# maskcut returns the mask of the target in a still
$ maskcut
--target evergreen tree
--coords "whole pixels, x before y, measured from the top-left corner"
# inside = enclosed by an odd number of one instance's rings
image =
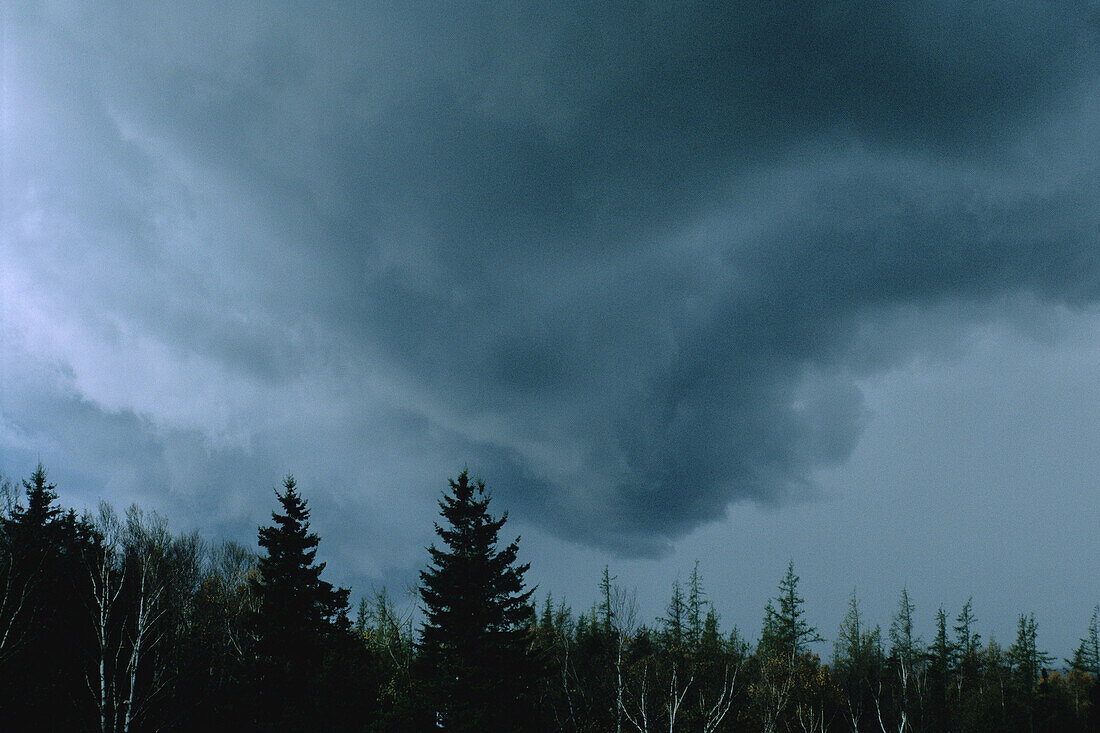
[[[1018,620],[1018,631],[1016,641],[1008,650],[1008,661],[1012,668],[1017,682],[1024,691],[1030,691],[1033,686],[1038,683],[1041,675],[1052,660],[1050,656],[1038,649],[1037,644],[1037,629],[1038,625],[1033,614],[1026,617],[1022,613]]]
[[[923,676],[925,671],[923,646],[920,637],[915,634],[913,616],[915,608],[908,595],[907,589],[903,588],[898,605],[898,610],[889,629],[890,647],[890,663],[897,686],[895,698],[895,706],[900,730],[913,725],[914,721],[919,722],[922,711],[919,704]]]
[[[948,703],[948,689],[952,680],[952,662],[954,654],[954,647],[948,637],[947,630],[947,615],[942,605],[937,611],[935,625],[936,632],[933,640],[928,649],[928,668],[931,696],[929,703],[929,714],[933,728],[948,729],[950,720],[950,709]]]
[[[764,730],[772,731],[802,723],[790,718],[816,707],[815,671],[820,661],[810,652],[809,645],[824,640],[805,619],[804,602],[797,589],[799,578],[794,572],[792,561],[778,587],[779,595],[766,603],[761,636],[756,653],[758,682],[754,697]]]
[[[877,626],[872,629],[866,628],[854,590],[849,603],[849,609],[839,629],[835,643],[834,664],[834,675],[843,692],[847,716],[854,730],[860,730],[869,725],[875,705],[874,695],[881,687],[882,669],[884,665],[881,642],[881,631]]]
[[[84,602],[90,589],[82,558],[95,547],[95,536],[90,526],[71,511],[64,512],[57,504],[56,486],[48,481],[46,469],[39,463],[29,479],[22,481],[27,505],[15,503],[0,521],[0,719],[9,730],[76,730],[88,719],[84,655],[93,645],[90,622]]]
[[[974,629],[976,621],[972,611],[972,599],[967,600],[956,619],[956,623],[953,627],[955,632],[954,653],[955,670],[956,674],[955,681],[957,690],[961,696],[964,688],[977,684],[980,668],[981,637]]]
[[[1086,637],[1080,640],[1080,644],[1074,653],[1072,660],[1068,660],[1072,669],[1092,675],[1094,679],[1100,679],[1100,632],[1098,632],[1098,617],[1100,617],[1100,605],[1094,607]]]
[[[699,572],[699,563],[697,560],[689,577],[687,599],[687,626],[686,631],[688,638],[688,643],[691,648],[695,648],[699,643],[704,627],[704,617],[703,613],[704,599],[706,595]]]
[[[259,610],[253,620],[259,644],[259,679],[263,706],[259,717],[265,728],[302,729],[316,723],[317,701],[308,683],[319,676],[326,644],[333,634],[347,628],[348,590],[335,588],[320,577],[326,565],[315,561],[319,538],[309,530],[309,512],[306,501],[299,493],[293,476],[288,475],[284,481],[284,491],[275,493],[284,513],[272,512],[273,525],[260,528],[258,544],[264,552],[258,563],[258,577],[253,579],[253,591],[259,601]]]
[[[762,646],[788,660],[791,665],[797,656],[807,651],[809,644],[824,641],[815,628],[809,625],[805,618],[804,599],[799,595],[797,587],[799,580],[793,569],[793,561],[790,561],[785,575],[778,587],[779,593],[774,601],[769,601],[766,606],[763,632],[760,642]]]
[[[685,638],[689,630],[688,622],[689,610],[680,582],[676,579],[673,583],[671,597],[664,617],[660,619],[664,646],[675,654],[681,655],[685,653]]]
[[[908,595],[907,589],[903,588],[899,601],[897,613],[892,621],[888,632],[891,643],[891,655],[908,668],[912,668],[922,651],[921,640],[914,632],[913,612],[915,608]]]
[[[39,531],[52,524],[61,514],[61,509],[54,505],[58,498],[55,484],[47,483],[47,475],[43,465],[40,461],[29,480],[24,478],[23,483],[27,498],[27,507],[17,506],[13,513],[15,522],[30,531]]]
[[[526,649],[535,614],[529,600],[534,590],[524,590],[524,575],[530,565],[517,563],[518,539],[502,549],[498,549],[498,534],[507,519],[507,512],[498,519],[489,514],[490,497],[482,481],[471,482],[465,470],[450,485],[439,504],[446,526],[434,526],[445,548],[429,547],[431,565],[421,573],[421,594],[426,619],[422,629],[422,659],[438,723],[446,730],[461,731],[515,730],[532,720],[528,706],[529,660]]]
[[[609,566],[605,564],[604,570],[599,583],[600,598],[598,608],[599,616],[604,634],[610,639],[617,623],[613,600],[613,582],[618,578],[609,575]]]

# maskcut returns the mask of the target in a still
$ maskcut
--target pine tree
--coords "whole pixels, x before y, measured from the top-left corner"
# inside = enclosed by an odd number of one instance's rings
[[[1025,692],[1029,692],[1033,686],[1037,684],[1043,671],[1052,661],[1051,657],[1037,648],[1037,629],[1038,625],[1033,614],[1026,616],[1020,614],[1018,621],[1018,631],[1016,641],[1008,650],[1008,660],[1015,674],[1015,678]]]
[[[534,612],[529,600],[534,590],[524,590],[524,575],[530,565],[517,563],[518,539],[502,549],[498,549],[498,534],[507,519],[507,512],[498,519],[489,514],[490,497],[482,481],[471,482],[465,470],[450,485],[439,504],[446,526],[434,525],[445,549],[430,546],[431,565],[421,573],[421,594],[426,619],[422,628],[422,659],[438,721],[444,729],[458,731],[510,730],[532,717],[523,709],[529,682],[527,648]]]
[[[688,623],[689,608],[686,602],[683,590],[678,580],[673,582],[671,597],[664,617],[660,619],[665,645],[675,654],[682,654],[686,651],[684,642],[689,628]]]
[[[306,728],[314,714],[315,701],[308,682],[317,679],[328,636],[347,627],[348,590],[335,588],[320,577],[326,565],[315,561],[319,538],[309,530],[309,512],[306,501],[299,493],[293,475],[284,479],[284,491],[275,493],[284,513],[272,512],[273,525],[260,528],[258,544],[265,552],[258,561],[258,576],[252,580],[254,594],[259,600],[259,610],[254,617],[254,627],[259,643],[259,678],[263,707],[260,718],[268,728],[276,722],[285,729]]]
[[[81,700],[75,692],[86,685],[84,661],[79,652],[91,646],[91,630],[84,601],[89,591],[82,558],[95,549],[93,530],[71,510],[64,512],[57,504],[56,486],[48,481],[45,468],[40,462],[28,480],[22,481],[27,505],[13,504],[8,516],[0,517],[0,717],[6,730],[74,730],[83,714]]]
[[[888,632],[891,643],[891,655],[908,668],[912,667],[920,655],[922,649],[920,637],[914,634],[914,623],[912,615],[915,608],[908,596],[907,589],[903,588],[899,601],[897,613],[892,622]]]
[[[947,635],[947,615],[942,606],[937,609],[935,624],[936,633],[927,651],[928,659],[928,670],[931,696],[929,707],[929,712],[933,726],[943,729],[949,728],[950,716],[950,708],[948,704],[948,689],[953,679],[953,667],[954,647]]]
[[[880,629],[876,626],[872,629],[866,628],[854,590],[849,601],[849,609],[839,629],[835,644],[834,663],[835,677],[840,684],[845,696],[848,717],[854,730],[863,729],[863,716],[869,716],[873,706],[875,691],[881,687],[883,660]]]
[[[980,668],[981,637],[974,629],[976,621],[972,611],[972,599],[968,599],[956,619],[956,623],[953,627],[955,634],[954,650],[955,654],[956,687],[961,695],[963,688],[975,685],[978,680]]]
[[[14,520],[25,527],[35,530],[40,530],[53,522],[61,513],[61,509],[54,505],[58,498],[55,484],[47,483],[47,475],[43,465],[40,461],[29,480],[24,479],[23,484],[27,497],[27,508],[17,507],[14,512]]]
[[[1100,617],[1100,605],[1094,607],[1086,637],[1080,640],[1080,644],[1074,653],[1073,659],[1069,661],[1072,669],[1092,675],[1096,679],[1100,679],[1100,632],[1098,632],[1098,617]]]
[[[766,606],[761,645],[784,658],[792,665],[797,656],[807,651],[809,644],[824,641],[816,629],[807,623],[803,606],[804,600],[798,593],[797,587],[799,580],[793,569],[793,561],[790,561],[784,577],[778,587],[779,593],[774,603],[770,600]]]
[[[609,640],[613,635],[613,631],[618,621],[616,617],[613,600],[614,589],[613,582],[617,579],[609,575],[609,566],[605,564],[604,570],[599,583],[600,598],[598,607],[598,611],[604,634]]]
[[[299,494],[294,476],[288,475],[284,481],[284,492],[276,494],[284,513],[272,512],[273,525],[259,529],[258,545],[267,552],[259,558],[259,577],[254,580],[254,588],[261,602],[260,631],[267,640],[279,645],[308,636],[323,635],[332,625],[342,622],[347,608],[348,590],[335,588],[320,577],[327,564],[314,562],[320,537],[309,531],[309,513],[306,500]]]
[[[956,619],[956,624],[953,628],[956,633],[955,647],[957,652],[960,665],[966,664],[970,660],[976,659],[981,649],[980,636],[973,630],[976,620],[972,611],[972,599],[968,599]]]
[[[702,610],[704,606],[704,599],[706,595],[699,571],[699,562],[696,561],[688,580],[686,632],[688,637],[688,645],[693,649],[699,644],[704,625],[704,618]]]
[[[900,730],[912,725],[912,720],[918,720],[921,712],[919,708],[921,681],[926,667],[923,663],[924,651],[921,639],[915,634],[913,616],[915,608],[908,595],[907,589],[903,587],[898,606],[898,610],[889,629],[890,647],[890,664],[896,675],[896,681],[898,685],[897,704],[897,713]]]

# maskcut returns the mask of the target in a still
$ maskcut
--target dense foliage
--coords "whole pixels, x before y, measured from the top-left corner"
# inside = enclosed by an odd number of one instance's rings
[[[258,552],[229,542],[213,547],[194,535],[173,535],[162,518],[132,507],[121,517],[108,504],[82,516],[60,507],[56,488],[40,465],[21,486],[0,481],[0,718],[6,731],[423,731],[844,731],[1100,731],[1100,606],[1093,614],[1071,659],[1056,661],[1042,650],[1035,616],[1020,615],[1014,642],[1006,648],[981,638],[971,601],[954,614],[936,610],[934,638],[926,642],[915,633],[916,609],[904,588],[886,632],[866,620],[854,595],[826,660],[822,659],[823,638],[811,623],[792,563],[765,607],[758,641],[748,641],[737,628],[724,631],[696,566],[686,584],[674,583],[665,614],[648,624],[639,621],[635,601],[605,568],[593,607],[579,613],[545,595],[535,609],[516,541],[502,547],[497,540],[508,516],[493,517],[485,485],[462,473],[442,496],[438,546],[430,547],[419,583],[420,607],[401,613],[384,590],[362,599],[350,620],[347,592],[323,580],[324,564],[314,560],[320,539],[309,530],[309,510],[292,477],[285,480],[270,526],[259,528]]]

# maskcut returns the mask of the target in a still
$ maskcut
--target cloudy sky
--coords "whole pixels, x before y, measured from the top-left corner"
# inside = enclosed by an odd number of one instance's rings
[[[790,559],[802,577],[811,620],[832,637],[854,589],[871,617],[885,625],[905,585],[927,630],[941,602],[952,617],[971,594],[982,633],[1011,643],[1017,613],[1036,612],[1042,644],[1064,656],[1083,633],[1100,588],[1100,8],[1094,1],[1020,3],[888,2],[434,3],[14,2],[3,5],[0,308],[0,472],[25,477],[40,457],[70,506],[137,502],[168,515],[176,529],[253,542],[282,476],[293,471],[309,497],[332,577],[360,591],[408,586],[424,563],[439,492],[464,465],[487,482],[541,588],[586,608],[604,563],[639,595],[643,618],[660,614],[671,583],[696,561],[724,621],[756,634],[763,606]]]

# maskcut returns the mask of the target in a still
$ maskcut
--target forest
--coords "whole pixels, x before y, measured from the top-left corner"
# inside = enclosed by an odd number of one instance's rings
[[[351,592],[328,583],[316,554],[320,539],[310,528],[308,502],[291,475],[277,491],[270,524],[259,528],[256,547],[208,542],[196,534],[173,534],[164,518],[135,506],[120,513],[104,502],[92,513],[65,509],[41,464],[26,480],[3,482],[0,493],[0,719],[8,731],[579,731],[622,733],[636,731],[1100,731],[1100,607],[1082,622],[1080,643],[1070,659],[1055,659],[1040,647],[1035,616],[1020,615],[1015,640],[1007,648],[980,636],[972,602],[955,611],[935,610],[934,638],[922,639],[915,633],[917,611],[904,588],[886,629],[866,619],[855,596],[825,659],[813,650],[831,645],[810,623],[793,562],[779,581],[755,637],[722,626],[697,568],[673,587],[663,617],[639,619],[636,600],[605,567],[593,607],[576,610],[528,587],[516,540],[507,542],[506,513],[493,514],[486,485],[462,472],[442,490],[436,535],[418,579],[416,607],[406,611],[382,590],[351,603]]]

